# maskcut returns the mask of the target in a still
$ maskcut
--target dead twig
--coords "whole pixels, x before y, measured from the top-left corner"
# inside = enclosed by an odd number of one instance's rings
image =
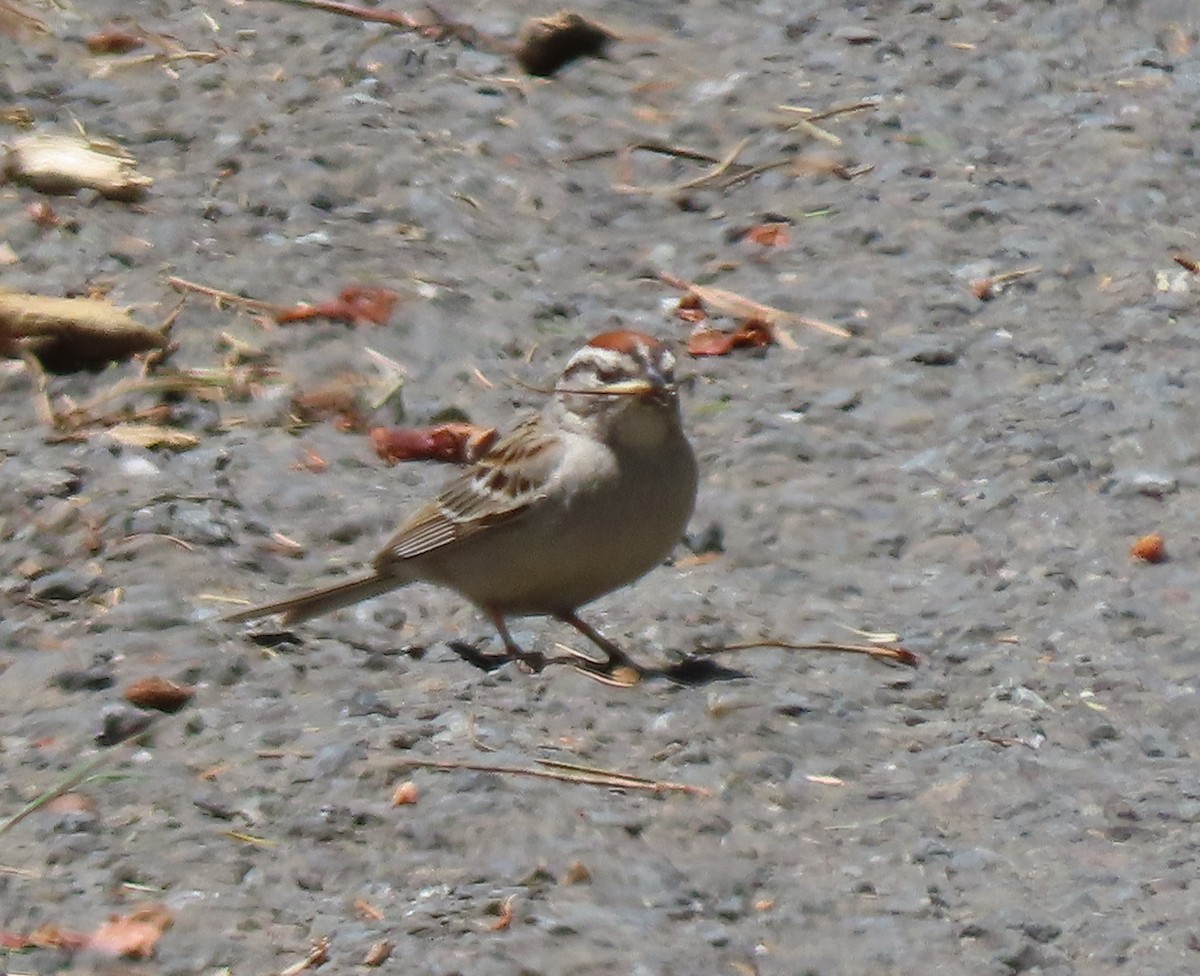
[[[1007,284],[1026,276],[1038,273],[1043,269],[1036,266],[992,276],[987,278],[975,279],[970,282],[970,287],[973,294],[982,301],[990,300],[998,295]]]
[[[786,323],[793,323],[810,327],[844,338],[850,337],[850,333],[843,328],[757,302],[733,292],[699,285],[666,272],[659,272],[659,279],[671,286],[696,295],[704,305],[713,307],[722,313],[741,319],[758,319],[768,324],[772,329],[775,341],[787,348],[796,349],[798,344],[782,326]]]
[[[455,39],[464,45],[506,54],[513,54],[513,45],[468,25],[451,19],[442,14],[430,4],[424,4],[430,19],[422,19],[408,13],[374,9],[336,0],[278,0],[282,2],[368,22],[380,23],[404,31],[417,33],[431,40]]]
[[[653,792],[677,792],[704,797],[712,797],[712,792],[706,788],[674,782],[653,780],[631,774],[550,760],[538,760],[539,765],[549,768],[538,768],[483,764],[462,761],[405,759],[397,763],[401,767],[472,771],[521,776],[612,788],[638,789]]]
[[[711,168],[698,176],[678,183],[643,187],[625,182],[619,183],[616,188],[620,193],[677,196],[694,190],[711,188],[721,190],[729,189],[771,170],[794,164],[796,158],[790,157],[759,165],[737,164],[737,159],[750,143],[751,139],[747,138],[740,141],[722,157],[715,158],[702,154],[654,143],[638,144],[628,149],[616,151],[615,155],[626,154],[632,150],[644,149],[677,158],[713,163]]]
[[[249,298],[172,276],[167,278],[167,284],[181,291],[191,292],[213,298],[221,306],[230,306],[244,309],[244,310],[273,316],[283,310],[282,306]]]
[[[615,149],[595,150],[565,158],[563,162],[568,164],[615,157],[627,152],[644,151],[701,163],[715,164],[721,162],[718,158],[702,152],[657,141],[646,141]]]
[[[727,644],[722,647],[698,653],[704,656],[710,656],[729,651],[737,651],[761,647],[795,650],[836,652],[862,654],[914,668],[920,667],[920,659],[918,655],[901,647],[883,644],[861,644],[834,642],[797,643],[776,638],[764,638],[755,640]]]

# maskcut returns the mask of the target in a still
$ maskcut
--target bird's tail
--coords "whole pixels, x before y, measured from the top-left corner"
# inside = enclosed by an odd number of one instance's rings
[[[241,622],[278,614],[285,625],[304,621],[379,595],[403,585],[407,581],[399,577],[374,573],[274,602],[242,610],[221,618],[223,622]]]

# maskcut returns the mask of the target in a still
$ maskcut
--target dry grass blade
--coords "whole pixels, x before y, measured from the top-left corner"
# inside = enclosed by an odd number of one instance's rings
[[[705,797],[713,796],[711,791],[704,788],[675,782],[653,780],[620,772],[539,759],[540,764],[550,768],[538,768],[495,765],[467,762],[412,759],[399,760],[398,765],[402,767],[488,772],[500,775],[512,775],[612,788],[638,789],[653,792],[676,792]]]
[[[778,106],[779,111],[804,115],[804,121],[812,123],[825,120],[839,116],[878,108],[881,101],[878,95],[844,105],[838,106],[819,112],[804,106],[784,104]]]
[[[787,348],[797,349],[796,341],[782,328],[784,323],[792,323],[811,327],[846,339],[851,334],[843,328],[760,303],[730,291],[702,286],[665,272],[660,272],[659,277],[664,283],[696,295],[704,305],[709,306],[724,314],[743,319],[759,319],[771,326],[776,342]]]
[[[569,158],[568,163],[610,156],[626,156],[636,150],[643,150],[686,160],[712,164],[711,168],[698,176],[679,183],[644,187],[625,182],[619,183],[616,189],[627,194],[660,194],[670,196],[680,196],[692,190],[711,188],[726,190],[764,173],[795,163],[794,156],[759,165],[738,164],[736,160],[752,140],[746,138],[737,143],[724,157],[717,158],[691,150],[656,142],[643,142],[618,150],[605,150]]]
[[[698,177],[675,185],[670,188],[670,192],[680,192],[685,190],[698,188],[715,183],[735,165],[737,158],[749,144],[751,140],[747,137],[738,142],[725,156],[721,158],[713,168]]]
[[[730,643],[705,654],[714,654],[762,647],[792,650],[819,651],[861,654],[903,665],[914,669],[920,667],[920,659],[918,655],[902,647],[878,644],[861,644],[837,642],[824,642],[798,643],[775,638],[764,638],[750,641]]]
[[[327,936],[313,941],[311,949],[305,958],[281,970],[278,976],[295,976],[310,969],[316,968],[322,965],[328,960],[331,941]]]
[[[616,149],[595,150],[564,158],[564,163],[575,163],[613,157],[637,151],[644,151],[686,160],[716,165],[721,160],[706,153],[657,141],[644,141]]]
[[[25,30],[44,35],[51,33],[43,21],[24,10],[12,0],[0,0],[0,34],[15,37]]]
[[[807,119],[800,119],[790,125],[787,131],[800,131],[814,139],[839,148],[842,144],[841,138]]]
[[[27,817],[41,809],[59,797],[69,792],[79,785],[113,756],[113,751],[108,750],[78,765],[67,773],[63,778],[0,824],[0,835],[6,833]]]

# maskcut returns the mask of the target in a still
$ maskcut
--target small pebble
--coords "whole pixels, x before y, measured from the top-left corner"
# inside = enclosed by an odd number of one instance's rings
[[[66,568],[46,574],[34,580],[30,587],[30,593],[36,600],[61,601],[77,599],[89,593],[96,585],[100,577],[99,571],[95,569],[83,569]]]

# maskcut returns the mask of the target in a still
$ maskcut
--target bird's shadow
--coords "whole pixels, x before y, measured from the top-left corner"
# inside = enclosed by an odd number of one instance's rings
[[[636,665],[639,682],[656,679],[687,687],[699,687],[722,681],[727,681],[750,677],[749,673],[724,666],[707,656],[689,656],[669,665],[652,667]],[[508,655],[483,652],[473,645],[460,641],[448,641],[448,645],[461,659],[485,672],[491,673],[513,661]],[[582,666],[581,659],[566,657],[549,659],[548,664],[565,664],[592,678],[603,681],[603,671]],[[615,684],[624,684],[624,682],[603,682]]]
[[[686,687],[702,687],[713,683],[748,678],[750,673],[719,664],[711,656],[693,655],[663,666],[624,665],[625,669],[631,666],[637,675],[634,681],[607,681],[604,668],[586,666],[584,658],[568,656],[550,659],[545,663],[566,665],[596,680],[618,686],[639,684],[646,681],[659,680]],[[515,662],[506,654],[488,653],[465,641],[448,641],[447,645],[465,662],[486,673],[490,673]],[[247,635],[248,639],[259,646],[278,651],[288,652],[297,650],[304,642],[300,635],[290,630],[253,631]],[[413,658],[423,657],[424,648],[406,648],[403,653]]]

